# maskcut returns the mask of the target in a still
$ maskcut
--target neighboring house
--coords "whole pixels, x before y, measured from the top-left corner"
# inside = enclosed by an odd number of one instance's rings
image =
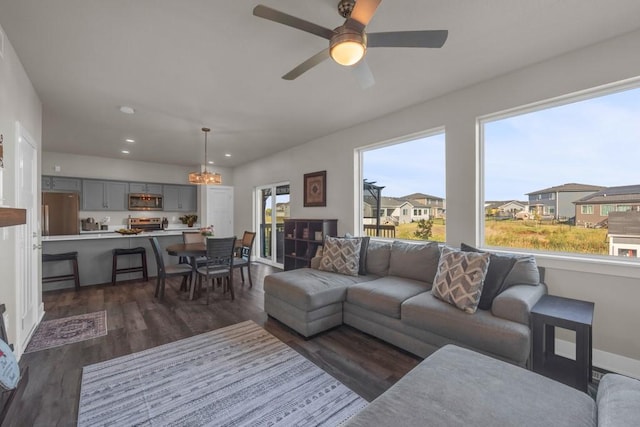
[[[400,197],[401,200],[407,200],[414,204],[418,203],[425,207],[428,209],[427,218],[431,217],[436,218],[442,218],[445,216],[446,206],[445,199],[440,197],[422,193],[413,193],[408,195]],[[420,214],[415,214],[416,217],[423,217],[424,213]]]
[[[514,200],[508,201],[489,201],[485,202],[485,215],[490,216],[504,217],[507,216],[515,217],[517,213],[522,211],[527,210],[528,206],[527,202],[525,202]]]
[[[640,212],[636,210],[635,211],[619,212],[610,212],[608,216],[608,225],[609,255],[628,257],[639,257],[640,251]]]
[[[591,226],[601,223],[609,218],[610,213],[617,212],[640,211],[640,185],[629,185],[625,186],[609,187],[587,196],[580,199],[575,202],[576,225]]]
[[[554,219],[568,219],[575,216],[575,207],[573,203],[582,198],[602,190],[604,187],[600,186],[572,183],[560,185],[532,192],[526,194],[529,198],[529,212],[543,216],[553,216]]]
[[[283,202],[279,203],[276,203],[276,214],[277,218],[289,218],[290,216],[290,203],[288,202]]]
[[[376,214],[380,216],[381,224],[392,224],[397,225],[430,218],[430,208],[416,200],[406,200],[402,198],[388,197],[382,197],[380,202],[381,208],[377,214],[375,205],[372,206],[371,201],[365,200],[363,204],[363,213],[366,225],[375,223]]]

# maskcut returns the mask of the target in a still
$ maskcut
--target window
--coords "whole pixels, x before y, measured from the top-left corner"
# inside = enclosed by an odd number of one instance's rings
[[[601,205],[600,208],[600,212],[601,216],[607,216],[609,213],[610,212],[614,211],[615,213],[616,209],[614,205]]]
[[[547,104],[481,120],[483,183],[484,201],[528,201],[529,205],[526,209],[533,214],[528,218],[498,221],[491,217],[484,218],[483,239],[486,246],[527,249],[552,252],[618,256],[618,251],[610,251],[607,223],[611,227],[610,211],[626,212],[635,209],[626,201],[640,197],[640,183],[637,179],[637,160],[640,156],[640,147],[637,136],[640,132],[640,88],[623,87],[573,98],[553,101]],[[553,214],[553,218],[546,217],[545,212]]]
[[[400,239],[445,241],[445,218],[444,209],[440,208],[435,215],[428,215],[428,209],[412,207],[427,205],[431,202],[445,198],[445,140],[444,133],[432,133],[423,136],[406,138],[397,142],[360,149],[362,178],[365,183],[382,188],[380,198],[382,205],[389,204],[394,207],[388,209],[387,216],[377,224],[378,218],[366,216],[368,204],[375,206],[376,198],[371,192],[363,190],[362,195],[363,211],[362,225],[366,235]],[[420,218],[407,218],[412,213]],[[403,204],[409,208],[400,208]]]

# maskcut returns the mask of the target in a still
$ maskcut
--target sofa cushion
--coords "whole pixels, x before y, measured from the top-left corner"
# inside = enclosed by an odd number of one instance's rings
[[[371,276],[350,276],[307,268],[300,269],[270,274],[264,278],[264,293],[272,295],[302,310],[309,311],[331,304],[345,300],[347,287],[354,284],[375,279]]]
[[[501,255],[490,253],[490,261],[489,265],[483,286],[478,308],[484,310],[490,310],[494,299],[502,290],[504,282],[507,276],[511,271],[517,260],[514,256]],[[460,247],[461,251],[482,253],[485,252],[478,249],[462,243]]]
[[[517,260],[511,271],[507,276],[503,284],[503,290],[507,289],[512,286],[522,284],[536,286],[540,284],[540,273],[537,267],[536,258],[532,255],[511,255]]]
[[[392,242],[386,241],[372,240],[369,242],[366,261],[366,269],[368,274],[372,274],[378,276],[384,276],[388,275]]]
[[[401,306],[401,316],[402,322],[419,329],[424,329],[453,341],[464,344],[490,354],[494,354],[515,361],[525,361],[529,358],[530,342],[530,329],[527,325],[498,318],[492,315],[490,311],[479,311],[471,315],[464,312],[451,305],[437,299],[432,294],[428,292],[417,295],[406,300]]]
[[[347,292],[347,301],[351,303],[372,311],[392,317],[396,318],[400,318],[400,308],[402,303],[407,299],[418,294],[429,290],[430,284],[425,282],[391,276],[386,276],[375,280],[350,286]]]
[[[599,383],[597,394],[598,422],[598,427],[628,426],[637,425],[640,420],[640,381],[635,379],[615,374],[606,374]]]
[[[447,345],[432,354],[345,424],[350,427],[389,426],[476,426],[595,427],[596,410],[594,401],[586,394],[532,372],[463,348]],[[616,425],[636,425],[632,423]]]
[[[356,239],[338,238],[327,236],[324,241],[322,256],[319,267],[320,270],[350,275],[358,275],[361,241],[360,239]]]
[[[391,248],[389,271],[388,275],[395,276],[432,283],[436,274],[440,252],[437,242],[421,243],[411,243],[399,241],[393,241]]]
[[[359,239],[361,243],[360,247],[359,266],[358,274],[363,275],[367,275],[367,253],[370,240],[369,236],[356,237],[349,234],[351,233],[346,233],[345,238]]]
[[[477,309],[490,259],[490,255],[472,252],[463,252],[444,247],[438,265],[438,270],[433,284],[432,295],[470,314],[474,313]]]

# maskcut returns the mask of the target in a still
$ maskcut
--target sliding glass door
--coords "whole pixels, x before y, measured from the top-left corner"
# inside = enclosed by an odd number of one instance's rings
[[[258,221],[257,228],[259,231],[258,251],[259,257],[263,262],[283,268],[284,254],[284,219],[290,218],[290,190],[289,183],[279,183],[270,185],[258,187],[256,190],[256,195],[257,199],[256,203],[257,211],[256,217]]]

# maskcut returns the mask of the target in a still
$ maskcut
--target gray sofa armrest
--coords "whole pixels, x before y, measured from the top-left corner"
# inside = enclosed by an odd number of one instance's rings
[[[322,257],[313,257],[311,260],[311,262],[310,267],[313,269],[319,269],[320,263]]]
[[[498,295],[494,300],[491,309],[493,315],[505,319],[520,323],[525,325],[529,325],[529,321],[530,311],[543,294],[547,294],[547,287],[543,282],[537,286],[525,285],[516,285],[509,288]]]
[[[637,425],[640,418],[640,381],[635,379],[615,374],[606,374],[599,383],[597,394],[597,400],[598,426],[601,427]]]

